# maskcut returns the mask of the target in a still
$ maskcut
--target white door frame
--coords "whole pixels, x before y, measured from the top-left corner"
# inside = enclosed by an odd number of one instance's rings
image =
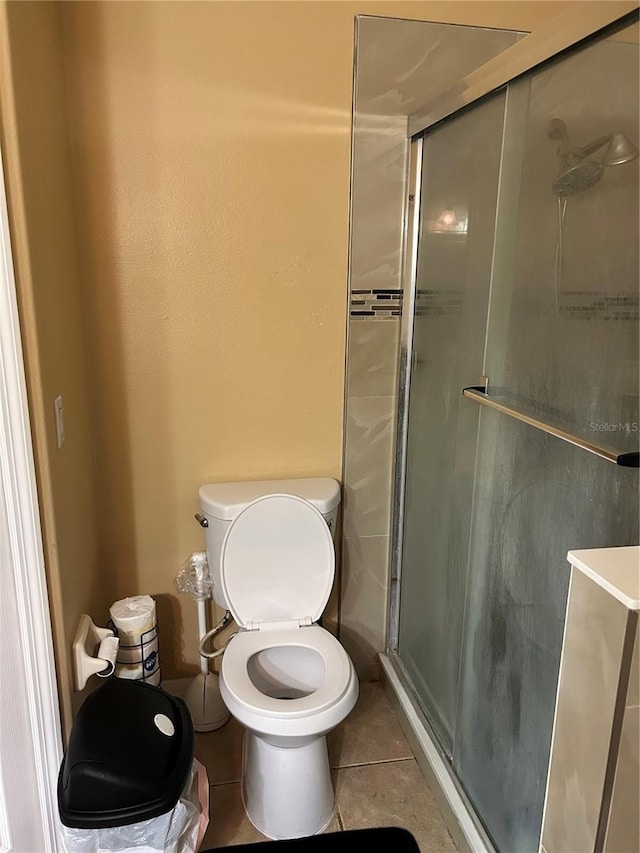
[[[61,727],[35,473],[8,218],[4,174],[0,155],[0,853],[53,853],[64,848],[60,838],[56,791],[57,774],[62,756]]]

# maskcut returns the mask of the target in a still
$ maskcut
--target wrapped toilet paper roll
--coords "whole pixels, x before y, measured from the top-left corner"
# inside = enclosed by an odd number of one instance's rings
[[[131,597],[117,601],[110,608],[111,621],[119,637],[119,647],[115,673],[117,677],[138,680],[144,680],[155,685],[160,684],[160,672],[158,652],[158,641],[156,615],[156,604],[152,596],[143,595]]]
[[[115,671],[119,644],[118,638],[110,636],[103,639],[100,643],[97,655],[98,659],[103,660],[107,666],[96,674],[100,677],[110,677]]]
[[[138,641],[141,635],[155,626],[156,622],[156,605],[154,599],[148,595],[141,595],[127,598],[114,602],[110,609],[111,620],[118,630],[118,634],[123,644],[127,644],[127,639],[131,639],[134,643]]]

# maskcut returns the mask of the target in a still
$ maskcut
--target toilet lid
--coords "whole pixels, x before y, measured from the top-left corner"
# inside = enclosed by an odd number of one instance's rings
[[[257,628],[260,624],[279,621],[304,620],[308,623],[319,620],[328,600],[334,579],[335,555],[331,533],[321,513],[307,501],[294,495],[269,495],[257,499],[248,505],[229,526],[223,543],[221,557],[221,585],[233,618],[240,627]]]

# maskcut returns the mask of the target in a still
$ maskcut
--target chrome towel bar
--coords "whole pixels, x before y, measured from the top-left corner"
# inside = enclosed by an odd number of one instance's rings
[[[546,423],[531,415],[500,402],[497,398],[488,396],[484,387],[480,386],[471,386],[463,389],[462,395],[484,406],[491,408],[543,432],[554,436],[564,441],[589,452],[603,459],[623,467],[640,467],[640,452],[619,452],[596,444],[556,426]]]

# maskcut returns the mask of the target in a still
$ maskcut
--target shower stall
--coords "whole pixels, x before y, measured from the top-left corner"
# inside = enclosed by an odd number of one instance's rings
[[[538,849],[569,575],[568,549],[638,544],[638,269],[638,134],[638,28],[635,16],[483,93],[459,110],[434,109],[412,123],[401,349],[388,649],[388,659],[487,841],[502,853],[536,853]]]

